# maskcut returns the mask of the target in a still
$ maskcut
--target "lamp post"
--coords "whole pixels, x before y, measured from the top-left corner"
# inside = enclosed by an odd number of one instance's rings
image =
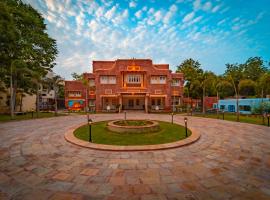
[[[270,126],[269,123],[270,114],[268,112],[267,116],[268,122],[268,128]]]
[[[124,111],[124,119],[126,122],[126,111]]]
[[[89,118],[89,113],[87,113],[87,118],[89,129],[89,142],[92,142],[92,136],[91,131],[92,133],[91,129],[92,123],[92,119]]]
[[[171,116],[171,122],[173,125],[174,117],[174,113],[172,111]]]
[[[185,132],[187,138],[187,122],[188,120],[185,116],[184,120],[185,124]]]
[[[223,115],[223,119],[224,121],[224,116],[225,112],[223,109],[222,113]]]

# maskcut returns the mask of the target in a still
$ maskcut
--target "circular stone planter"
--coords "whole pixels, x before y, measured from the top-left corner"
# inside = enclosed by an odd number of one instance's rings
[[[114,132],[121,133],[129,133],[133,134],[140,133],[150,133],[159,131],[160,129],[159,123],[155,121],[147,120],[126,120],[129,121],[139,121],[146,122],[146,125],[119,125],[119,122],[125,121],[123,120],[116,120],[108,122],[107,127],[109,130]]]
[[[184,146],[189,145],[199,140],[201,135],[200,132],[195,129],[191,128],[188,129],[193,133],[187,138],[174,142],[161,144],[149,145],[142,145],[122,146],[114,145],[98,144],[90,142],[85,141],[77,138],[74,135],[74,131],[78,128],[86,124],[82,123],[72,127],[66,132],[64,136],[66,140],[70,143],[77,145],[81,147],[97,150],[112,151],[144,151],[163,150],[167,149],[178,148]],[[181,124],[176,122],[176,124],[182,125]]]

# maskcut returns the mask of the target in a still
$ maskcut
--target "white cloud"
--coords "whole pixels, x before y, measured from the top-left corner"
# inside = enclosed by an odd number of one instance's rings
[[[154,8],[150,8],[148,11],[148,15],[154,13]]]
[[[137,3],[133,1],[132,0],[129,4],[130,9],[131,8],[135,8],[137,5]]]
[[[213,7],[212,12],[214,13],[218,11],[221,7],[220,5],[215,5],[217,6]]]
[[[98,20],[102,17],[104,16],[104,12],[105,12],[103,7],[98,7],[96,11],[95,10],[95,14]]]
[[[140,10],[136,12],[135,15],[139,20],[142,16],[142,10]]]
[[[91,4],[83,0],[65,0],[65,4],[59,1],[51,0],[22,0],[30,3],[42,13],[48,25],[48,32],[52,37],[56,39],[59,50],[55,71],[69,79],[71,72],[89,72],[92,60],[109,60],[119,58],[128,58],[132,57],[143,58],[150,57],[156,63],[161,62],[168,63],[173,67],[187,57],[193,57],[203,63],[203,59],[209,58],[209,54],[215,58],[223,58],[222,53],[232,52],[232,56],[235,49],[242,49],[239,44],[244,44],[247,37],[246,33],[249,31],[251,26],[259,22],[265,13],[258,13],[257,16],[250,16],[250,18],[246,18],[244,13],[239,13],[240,19],[235,21],[231,18],[220,19],[216,21],[217,26],[213,26],[213,22],[207,21],[210,17],[209,12],[216,13],[217,12],[222,13],[230,8],[220,1],[200,0],[190,0],[186,1],[180,0],[184,4],[179,4],[171,5],[166,11],[164,8],[144,6],[139,9],[139,5],[136,0],[131,0],[136,3],[136,9],[129,9],[130,1],[127,1],[128,8],[124,8],[122,5],[113,3],[111,0],[91,1]],[[185,6],[189,3],[194,8],[179,19],[177,10],[180,10],[179,15],[183,15],[182,5]],[[220,47],[220,51],[215,50],[217,43]],[[130,18],[128,16],[132,13],[135,15]],[[231,29],[227,29],[227,24],[231,26]],[[202,11],[208,12],[207,17]],[[131,25],[130,27],[130,22],[138,22]],[[220,26],[224,24],[226,22],[226,26]],[[176,52],[181,52],[181,56]]]
[[[144,11],[148,10],[147,9],[147,6],[145,6],[141,9]]]
[[[121,13],[120,13],[113,18],[112,21],[116,24],[120,24],[126,19],[127,19],[129,14],[128,9],[126,9]]]
[[[212,3],[211,2],[207,2],[203,5],[202,9],[205,11],[210,11],[212,7]]]
[[[53,0],[45,0],[47,6],[49,10],[54,11],[55,10],[55,6],[54,2],[56,1]]]
[[[192,20],[195,15],[195,12],[191,12],[189,13],[184,17],[182,21],[184,22],[188,22],[188,21]]]
[[[166,14],[163,19],[163,23],[167,24],[171,21],[170,20],[176,12],[178,8],[177,7],[177,6],[173,4],[173,5],[170,6],[169,10]]]
[[[112,8],[105,13],[105,19],[106,17],[109,21],[114,15],[116,10],[116,6],[113,6]]]
[[[154,15],[156,23],[157,22],[159,22],[161,20],[162,16],[162,15],[161,11],[157,11]]]
[[[196,10],[200,9],[201,7],[201,0],[195,0],[193,3],[193,9]]]
[[[219,26],[225,23],[227,19],[222,19],[224,20],[220,20],[217,24]]]

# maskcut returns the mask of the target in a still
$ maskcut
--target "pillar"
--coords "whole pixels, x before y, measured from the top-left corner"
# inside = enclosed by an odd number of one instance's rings
[[[119,114],[122,110],[122,95],[119,95],[119,106],[120,104],[119,109]]]
[[[148,96],[145,96],[145,112],[148,113]]]

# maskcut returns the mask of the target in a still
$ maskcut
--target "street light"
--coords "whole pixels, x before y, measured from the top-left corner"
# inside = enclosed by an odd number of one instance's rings
[[[270,114],[268,112],[267,116],[268,122],[268,128],[269,126],[269,122]]]
[[[126,122],[126,111],[124,111],[124,119]]]
[[[171,122],[173,125],[174,117],[174,113],[172,111],[171,116]]]
[[[184,120],[185,124],[185,128],[186,138],[187,136],[187,122],[188,120],[185,116]]]
[[[92,121],[93,123],[92,119],[89,118],[89,113],[87,113],[87,120],[89,128],[89,142],[92,142],[92,136],[91,131]]]

